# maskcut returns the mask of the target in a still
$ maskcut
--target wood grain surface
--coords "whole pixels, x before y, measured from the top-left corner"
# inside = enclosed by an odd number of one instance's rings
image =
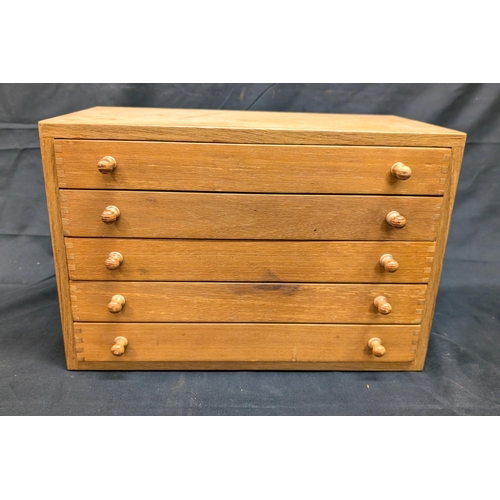
[[[415,358],[415,348],[420,330],[418,326],[339,325],[245,324],[143,324],[139,326],[132,323],[115,324],[103,323],[75,323],[75,337],[82,362],[105,362],[114,361],[122,365],[132,362],[187,362],[191,361],[206,362],[290,362],[294,363],[361,362],[369,364],[409,362]],[[380,337],[386,350],[383,357],[375,357],[368,346],[369,338]],[[121,336],[125,337],[128,343],[123,354],[117,358],[111,351],[115,338]]]
[[[244,281],[267,282],[341,282],[364,283],[424,283],[428,281],[433,261],[434,242],[335,242],[202,240],[123,239],[113,238],[65,238],[69,272],[71,280],[152,281]],[[380,263],[380,258],[389,253],[399,266],[396,272],[387,272]],[[118,267],[115,253],[124,258]]]
[[[124,141],[71,141],[55,140],[57,170],[59,186],[68,188],[119,189],[226,192],[375,194],[416,194],[441,195],[449,167],[450,148],[414,148],[253,145],[202,144]],[[408,180],[398,180],[391,172],[391,167],[400,161],[411,167],[412,175]],[[100,173],[98,163],[109,156],[116,160],[117,167],[109,174]]]
[[[74,342],[72,313],[70,300],[68,268],[66,261],[66,252],[61,219],[60,214],[60,200],[55,171],[55,165],[53,139],[48,138],[41,138],[40,142],[47,206],[49,214],[50,231],[54,260],[54,264],[58,295],[64,346],[66,362],[68,369],[76,369],[77,363],[77,357]]]
[[[68,236],[171,238],[222,239],[321,240],[408,240],[433,241],[436,237],[442,202],[439,197],[309,195],[180,193],[149,191],[60,190],[63,233]],[[121,216],[114,224],[104,224],[101,219],[101,213],[109,204],[119,208]],[[396,210],[406,217],[405,228],[395,228],[386,223],[386,214]]]
[[[95,107],[40,121],[39,130],[41,137],[81,139],[141,140],[158,141],[289,144],[363,145],[390,146],[464,146],[465,133],[393,115],[369,115],[223,110],[141,108],[137,107]]]
[[[458,147],[453,149],[451,174],[447,182],[445,194],[443,200],[443,216],[440,221],[438,229],[438,238],[436,243],[435,260],[433,267],[431,271],[426,296],[426,301],[427,305],[424,311],[423,320],[423,334],[417,351],[416,364],[417,369],[423,369],[425,361],[433,320],[443,263],[450,224],[464,152],[464,148]]]
[[[99,370],[183,369],[188,370],[423,370],[466,134],[460,132],[396,116],[210,110],[97,107],[39,122],[39,128],[67,365],[68,369]],[[123,352],[113,356],[111,350],[117,337],[124,337]],[[367,343],[372,338],[381,339],[375,356]],[[116,217],[101,216],[108,206],[117,207]],[[374,305],[376,297],[384,297],[383,315]],[[389,212],[399,212],[399,219],[386,222]]]
[[[75,321],[136,322],[279,322],[302,323],[358,323],[417,324],[421,322],[426,285],[411,285],[321,284],[245,283],[163,282],[104,282],[82,281],[70,283],[73,317]],[[372,302],[378,296],[385,296],[392,306],[392,312],[387,315],[379,314]],[[126,302],[121,311],[113,314],[108,311],[108,304],[114,295],[122,295]]]

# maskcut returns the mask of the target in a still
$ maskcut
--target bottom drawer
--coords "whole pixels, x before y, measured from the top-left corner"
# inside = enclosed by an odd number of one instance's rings
[[[134,363],[134,369],[141,369],[140,362],[195,362],[206,363],[215,362],[264,363],[269,362],[284,363],[317,363],[348,362],[373,364],[398,363],[408,363],[414,360],[420,327],[416,325],[362,325],[272,324],[168,323],[74,323],[78,362],[115,362],[122,370],[126,363]],[[112,350],[116,337],[124,337],[128,342],[122,355],[113,355]],[[373,343],[377,357],[369,346],[369,341],[374,338],[380,339],[382,348]],[[210,367],[204,366],[199,369],[206,369]]]

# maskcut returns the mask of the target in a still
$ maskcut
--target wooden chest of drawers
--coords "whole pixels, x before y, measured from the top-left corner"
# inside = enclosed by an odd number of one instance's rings
[[[39,127],[67,365],[68,369],[101,370],[217,369],[258,370],[421,370],[424,365],[452,209],[466,137],[464,133],[393,116],[344,115],[237,111],[100,107],[41,121]]]

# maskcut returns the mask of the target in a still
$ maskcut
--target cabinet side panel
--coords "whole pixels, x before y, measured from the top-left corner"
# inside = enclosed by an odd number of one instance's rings
[[[442,269],[449,229],[455,198],[459,176],[463,157],[464,147],[452,147],[451,166],[451,170],[443,199],[441,220],[438,229],[433,264],[429,280],[426,297],[426,306],[424,310],[421,326],[421,333],[415,361],[416,369],[422,370],[424,366],[433,319],[436,301]]]
[[[66,360],[68,369],[73,370],[77,368],[77,364],[70,297],[69,280],[68,270],[66,260],[65,249],[62,225],[54,151],[54,140],[51,138],[41,138],[40,142],[46,193],[54,258],[54,262],[58,292]]]

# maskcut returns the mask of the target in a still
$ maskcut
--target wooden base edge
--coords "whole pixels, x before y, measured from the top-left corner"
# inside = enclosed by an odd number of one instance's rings
[[[245,362],[136,362],[124,363],[102,362],[78,362],[76,368],[68,368],[68,370],[99,371],[369,371],[422,371],[424,367],[417,367],[415,363],[377,363],[375,360],[372,364],[360,363],[338,362],[334,363],[288,362]]]

